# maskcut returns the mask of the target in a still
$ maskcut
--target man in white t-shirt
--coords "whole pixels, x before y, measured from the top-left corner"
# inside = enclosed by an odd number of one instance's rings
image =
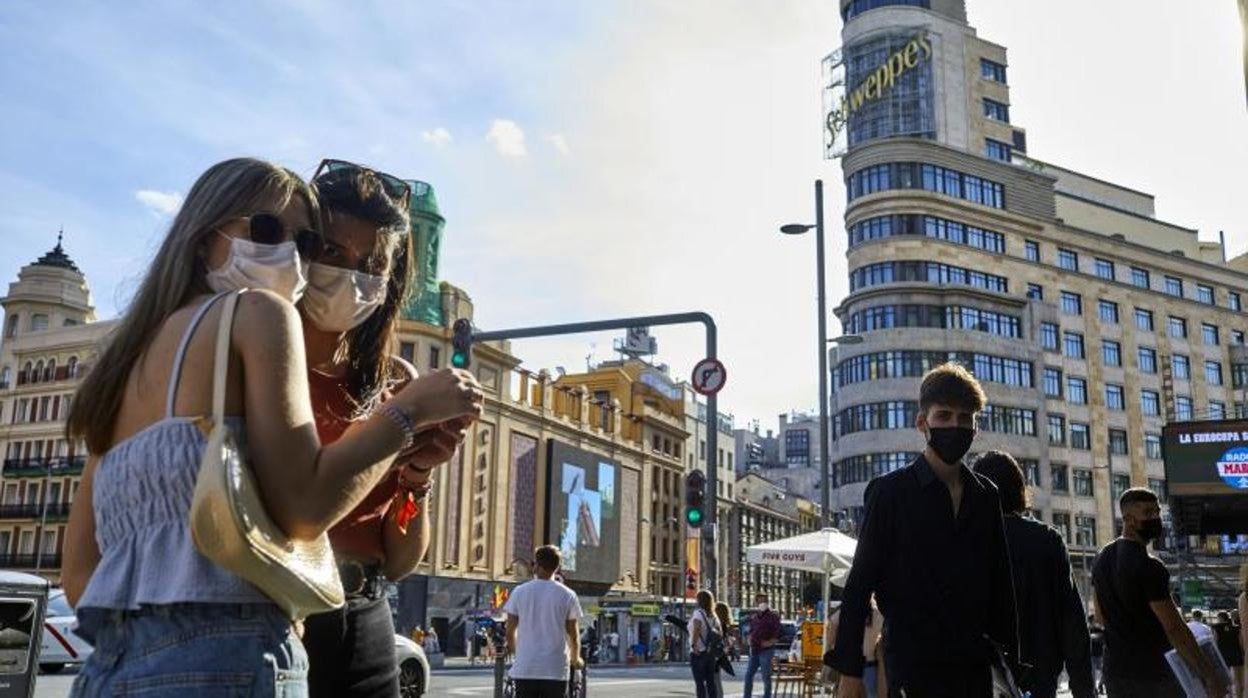
[[[583,615],[576,594],[562,584],[551,579],[562,563],[558,548],[547,545],[536,549],[534,570],[536,578],[517,587],[511,594],[503,609],[506,614],[507,645],[514,657],[510,675],[516,686],[516,698],[563,698],[566,694],[570,666],[579,668],[584,665],[580,655],[578,619]]]

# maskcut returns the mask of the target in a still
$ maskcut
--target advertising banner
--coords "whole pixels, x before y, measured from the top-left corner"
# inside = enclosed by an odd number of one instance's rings
[[[620,576],[620,503],[618,499],[620,467],[615,461],[552,439],[549,444],[548,534],[561,551],[563,570],[570,580],[614,584]]]
[[[1188,422],[1165,425],[1162,434],[1163,457],[1166,473],[1168,494],[1175,496],[1202,495],[1248,495],[1248,420],[1218,420],[1216,421]]]

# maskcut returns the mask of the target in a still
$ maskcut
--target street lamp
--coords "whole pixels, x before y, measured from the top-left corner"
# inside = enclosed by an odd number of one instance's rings
[[[818,329],[819,400],[820,471],[821,483],[820,489],[821,527],[829,527],[831,519],[829,511],[829,488],[828,391],[826,307],[823,196],[823,182],[818,178],[815,182],[815,197],[816,219],[814,224],[787,224],[780,227],[780,232],[787,235],[801,235],[814,228],[816,233]]]

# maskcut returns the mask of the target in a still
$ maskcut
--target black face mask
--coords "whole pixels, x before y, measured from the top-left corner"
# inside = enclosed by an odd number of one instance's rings
[[[1147,541],[1152,541],[1161,537],[1163,532],[1163,526],[1161,518],[1150,518],[1142,521],[1138,528],[1139,535]]]
[[[974,429],[967,427],[929,427],[928,444],[939,457],[947,464],[958,463],[969,450],[975,434]]]

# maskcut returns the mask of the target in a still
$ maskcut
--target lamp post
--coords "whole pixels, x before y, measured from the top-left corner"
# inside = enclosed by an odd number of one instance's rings
[[[823,183],[821,179],[815,181],[815,197],[816,219],[814,224],[787,224],[780,227],[780,232],[787,235],[802,235],[813,228],[816,234],[817,297],[818,313],[819,419],[820,454],[820,483],[821,527],[829,527],[831,520],[829,509],[830,496],[828,418],[828,384],[827,349],[828,342],[826,322],[825,259],[823,200]],[[862,338],[855,335],[847,335],[833,340],[839,344],[850,344],[862,342]]]

